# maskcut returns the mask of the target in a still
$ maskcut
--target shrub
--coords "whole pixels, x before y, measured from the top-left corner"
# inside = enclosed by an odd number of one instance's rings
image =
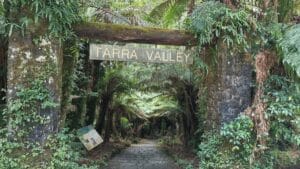
[[[255,139],[253,131],[253,124],[250,118],[242,115],[230,123],[224,125],[219,133],[208,133],[203,136],[203,141],[200,145],[198,155],[200,159],[201,163],[200,164],[200,168],[206,169],[215,168],[213,169],[238,168],[250,168],[250,158],[255,143]]]
[[[266,113],[270,121],[270,129],[269,134],[271,145],[281,149],[286,149],[294,145],[296,146],[300,146],[300,125],[299,127],[300,121],[300,93],[298,88],[297,90],[297,84],[291,80],[285,77],[273,75],[268,80],[265,86],[265,98],[268,104],[267,112]]]
[[[98,168],[95,166],[79,165],[78,161],[80,157],[80,153],[73,148],[75,137],[73,134],[67,134],[64,132],[62,132],[51,136],[45,146],[34,145],[28,142],[24,143],[16,142],[11,141],[5,137],[0,138],[0,168],[3,169],[64,169],[94,169]],[[1,137],[4,134],[2,129]]]

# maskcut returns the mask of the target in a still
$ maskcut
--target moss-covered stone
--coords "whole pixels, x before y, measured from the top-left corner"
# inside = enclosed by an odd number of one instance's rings
[[[36,39],[34,35],[30,33],[23,36],[20,32],[16,31],[12,35],[9,40],[7,67],[8,74],[7,75],[7,97],[8,101],[13,100],[17,97],[16,94],[18,87],[22,87],[24,88],[29,87],[30,83],[35,79],[43,76],[45,80],[45,87],[50,91],[52,99],[58,105],[56,108],[48,109],[40,109],[39,114],[50,121],[45,124],[33,124],[34,131],[32,133],[29,139],[38,142],[43,143],[47,139],[48,135],[54,133],[58,131],[58,127],[60,111],[61,89],[61,67],[62,61],[60,44],[56,40],[52,39],[42,38]],[[33,106],[38,106],[36,105],[30,105]]]
[[[114,41],[130,42],[143,43],[160,44],[171,45],[196,45],[196,40],[194,37],[194,35],[186,31],[180,30],[172,30],[168,29],[154,28],[135,26],[124,25],[114,24],[98,23],[88,22],[84,22],[73,26],[75,32],[79,37],[84,38],[101,40]]]
[[[211,60],[211,58],[208,62],[209,66],[209,73],[204,82],[207,89],[207,124],[208,128],[219,128],[222,123],[226,123],[230,121],[236,117],[248,107],[252,104],[252,97],[251,93],[252,89],[253,73],[253,67],[247,56],[245,58],[245,54],[239,53],[230,54],[230,51],[224,46],[220,45],[217,52],[215,56],[215,61]]]

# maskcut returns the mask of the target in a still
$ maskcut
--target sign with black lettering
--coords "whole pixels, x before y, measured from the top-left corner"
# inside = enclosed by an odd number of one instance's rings
[[[123,61],[134,61],[138,62],[159,63],[171,63],[188,64],[192,64],[193,62],[192,56],[190,51],[184,50],[165,49],[155,48],[143,48],[123,46],[110,45],[94,44],[90,44],[90,59],[93,60],[100,60]]]

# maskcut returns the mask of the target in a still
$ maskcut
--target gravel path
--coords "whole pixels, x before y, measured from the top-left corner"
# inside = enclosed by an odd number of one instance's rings
[[[160,150],[159,149],[154,141],[146,140],[145,140],[138,144],[134,144],[130,147],[124,150],[109,161],[108,166],[106,169],[179,169],[176,165],[173,160],[168,157],[165,153]]]

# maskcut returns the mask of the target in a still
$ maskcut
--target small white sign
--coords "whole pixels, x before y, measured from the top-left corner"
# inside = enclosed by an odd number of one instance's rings
[[[103,140],[96,130],[91,126],[87,126],[78,130],[79,138],[80,140],[84,145],[88,151],[91,150],[96,147],[102,143],[103,143]]]

